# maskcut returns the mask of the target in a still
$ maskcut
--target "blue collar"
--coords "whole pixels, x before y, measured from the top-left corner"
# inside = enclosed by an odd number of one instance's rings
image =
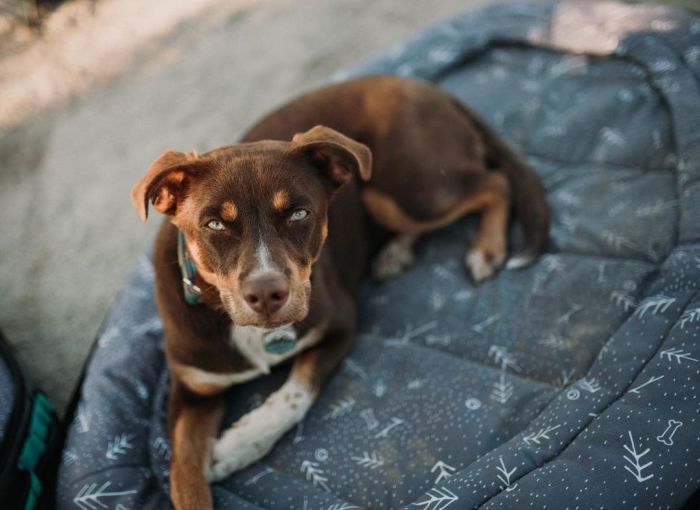
[[[187,247],[184,234],[178,228],[178,240],[177,247],[178,263],[181,271],[184,297],[187,304],[194,306],[201,304],[201,289],[194,283],[196,276],[196,267],[193,261],[187,256]]]

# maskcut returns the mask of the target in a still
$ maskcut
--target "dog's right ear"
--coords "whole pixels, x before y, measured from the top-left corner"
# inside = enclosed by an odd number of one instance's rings
[[[188,179],[197,169],[194,163],[198,158],[196,152],[184,153],[171,150],[167,150],[152,163],[144,176],[133,188],[131,192],[131,201],[141,220],[146,221],[148,214],[148,204],[150,200],[155,209],[164,214],[174,215],[178,202],[183,198],[186,188]]]
[[[370,180],[372,167],[372,153],[368,147],[332,129],[322,125],[318,125],[305,132],[295,134],[290,145],[290,152],[295,153],[300,153],[310,160],[312,164],[322,171],[325,176],[335,189],[345,183],[355,174],[364,181]]]

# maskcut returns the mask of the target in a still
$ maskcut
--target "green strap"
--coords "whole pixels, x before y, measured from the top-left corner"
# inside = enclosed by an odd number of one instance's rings
[[[37,393],[34,398],[32,411],[28,433],[17,463],[18,469],[30,472],[30,488],[24,510],[33,510],[43,490],[42,484],[36,472],[39,462],[46,451],[49,432],[52,422],[52,414],[55,408],[43,393]]]

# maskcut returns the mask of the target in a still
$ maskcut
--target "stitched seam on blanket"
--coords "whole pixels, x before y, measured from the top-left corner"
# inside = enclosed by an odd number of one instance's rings
[[[70,481],[70,485],[76,485],[82,483],[84,480],[104,472],[109,471],[109,472],[116,471],[122,469],[135,469],[142,470],[145,468],[150,468],[147,462],[143,463],[132,463],[116,465],[109,465],[85,474],[75,479]],[[154,475],[152,478],[157,482],[157,479]]]
[[[460,356],[457,354],[430,347],[420,344],[407,342],[404,347],[418,348],[463,362],[467,362],[489,370],[498,374],[504,373],[501,369],[484,363]],[[529,384],[534,384],[541,387],[553,389],[559,391],[563,389],[547,382],[536,380],[523,375],[512,372],[505,372],[508,376],[522,381]],[[378,334],[377,336],[385,341],[389,339]],[[395,346],[384,346],[387,347],[392,348]]]
[[[628,258],[619,257],[611,257],[604,255],[593,255],[581,254],[570,252],[557,252],[557,254],[571,255],[590,258],[598,258],[630,261],[651,266],[653,270],[647,275],[639,281],[640,290],[638,294],[640,300],[649,296],[646,291],[653,283],[660,267],[664,265],[670,254],[660,264]],[[499,368],[489,365],[485,363],[434,347],[430,347],[422,344],[411,342],[406,342],[406,346],[419,347],[430,352],[440,353],[440,354],[496,371],[501,372]],[[630,310],[627,314],[621,317],[620,324],[610,334],[605,342],[598,351],[595,356],[586,368],[586,374],[590,369],[600,352],[605,346],[623,326],[633,314],[635,310]],[[507,372],[508,375],[524,381],[559,390],[563,389],[549,382],[535,379],[524,375],[511,372]],[[380,334],[375,335],[384,340],[390,339]],[[357,336],[372,336],[371,333],[362,333]]]
[[[677,174],[677,168],[650,168],[624,165],[605,161],[575,161],[567,160],[540,153],[530,149],[519,149],[520,154],[526,157],[526,159],[533,158],[570,167],[583,167],[581,171],[588,170],[592,167],[608,170],[617,171],[624,171],[635,172],[641,174],[648,174],[652,173],[673,176]],[[674,141],[674,147],[678,143]],[[513,143],[514,147],[517,144]],[[506,135],[502,133],[502,136]]]
[[[646,362],[641,365],[635,375],[631,379],[629,384],[622,389],[620,393],[609,402],[598,415],[599,416],[624,395],[637,377],[654,357],[665,342],[669,334],[673,327],[677,322],[676,320],[668,329],[662,340]],[[583,427],[579,431],[569,442],[548,460],[536,466],[519,476],[517,480],[513,480],[513,483],[534,471],[553,461],[573,443],[577,437],[589,427],[593,420],[591,420]],[[624,327],[632,313],[630,313],[627,317],[609,337],[607,343]],[[694,297],[700,294],[695,294],[690,296],[677,316],[677,320],[687,309],[689,303],[693,301]],[[505,491],[502,489],[478,504],[479,508]],[[530,422],[530,424],[536,421],[548,409],[549,405],[548,403]],[[479,458],[471,464],[453,475],[465,472],[473,465],[479,462]],[[670,255],[660,264],[659,268],[663,266],[671,255]],[[595,364],[595,360],[585,375],[587,376]],[[549,403],[554,400],[561,392],[558,392],[555,396]],[[492,451],[502,446],[505,442],[491,450]],[[409,506],[416,501],[405,505]]]
[[[282,476],[286,476],[298,482],[302,485],[313,489],[319,493],[325,495],[332,497],[340,503],[349,503],[362,509],[362,506],[333,492],[326,492],[309,483],[305,478],[299,476],[294,472],[276,469],[269,464],[264,464],[265,468],[269,468],[276,474]],[[219,488],[256,506],[257,507],[257,503],[254,503],[249,500],[244,498],[238,493],[228,489],[217,482],[215,485]]]
[[[590,427],[592,423],[625,395],[641,373],[656,356],[668,339],[671,332],[678,323],[678,318],[680,318],[687,309],[690,303],[694,302],[700,293],[690,295],[679,313],[675,321],[670,325],[663,338],[657,345],[656,349],[640,367],[631,379],[629,384],[624,387],[601,411],[584,426],[558,451],[547,460],[541,464],[534,467],[511,481],[511,485],[515,483],[536,470],[541,468],[554,461],[565,451],[571,446],[578,437]],[[504,492],[502,488],[477,506],[481,507]]]

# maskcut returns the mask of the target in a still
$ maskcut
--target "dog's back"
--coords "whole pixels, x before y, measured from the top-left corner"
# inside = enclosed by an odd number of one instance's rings
[[[506,217],[513,213],[522,225],[526,246],[509,260],[509,268],[528,266],[546,245],[549,237],[549,210],[540,179],[530,166],[501,140],[480,117],[451,95],[427,83],[388,76],[368,76],[329,86],[301,96],[268,115],[245,134],[242,141],[270,139],[291,139],[295,133],[323,124],[367,145],[373,153],[373,175],[369,183],[352,182],[331,208],[341,218],[352,205],[355,189],[359,184],[363,202],[377,224],[393,232],[417,235],[447,225],[466,213],[478,211],[496,194],[507,203]],[[469,268],[477,281],[489,276],[503,261],[505,245],[486,249],[484,254],[476,257],[486,259],[486,267],[478,261]],[[502,217],[493,223],[504,223]],[[499,240],[491,244],[505,244]],[[339,244],[347,246],[343,239]]]

